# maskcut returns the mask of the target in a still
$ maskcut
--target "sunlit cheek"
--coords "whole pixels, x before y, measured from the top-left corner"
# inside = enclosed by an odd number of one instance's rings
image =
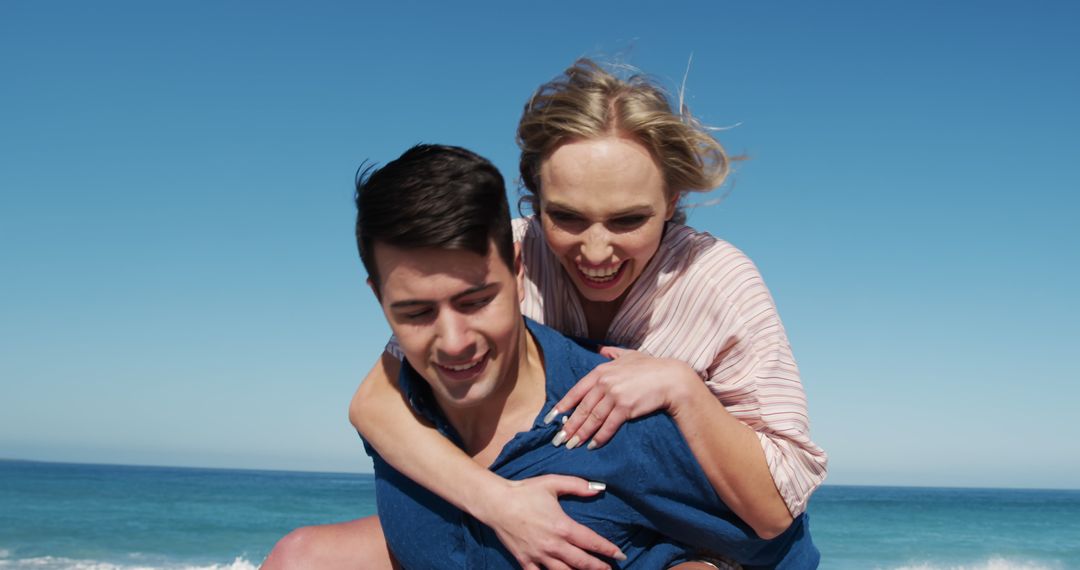
[[[660,234],[651,232],[640,232],[631,239],[624,242],[625,250],[626,254],[631,257],[637,258],[641,261],[646,261],[651,258],[658,248],[660,239]]]
[[[548,233],[548,241],[553,251],[554,251],[558,254],[567,254],[573,247],[573,240],[567,235],[565,233],[558,230],[553,230]]]

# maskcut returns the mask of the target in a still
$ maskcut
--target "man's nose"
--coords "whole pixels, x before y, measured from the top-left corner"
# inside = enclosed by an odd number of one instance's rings
[[[442,356],[454,359],[466,359],[470,358],[475,347],[475,337],[469,323],[467,316],[451,311],[445,311],[438,317],[437,332],[438,337],[436,347]]]

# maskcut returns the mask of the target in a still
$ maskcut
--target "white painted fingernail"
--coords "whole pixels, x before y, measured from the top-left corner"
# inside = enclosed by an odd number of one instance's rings
[[[627,557],[620,549],[614,554],[613,558],[618,561],[624,561],[628,558]]]
[[[589,450],[593,450],[595,449],[599,446],[598,445],[595,441],[596,440],[590,440],[590,441],[587,446],[588,451]]]
[[[588,486],[589,490],[598,491],[602,492],[606,490],[606,484],[602,482],[597,482],[589,481]]]
[[[574,435],[576,436],[571,437],[569,441],[566,444],[566,449],[572,449],[576,447],[581,441],[579,435]]]
[[[558,409],[553,407],[549,412],[543,419],[543,424],[550,424],[559,413]],[[563,421],[565,422],[565,417]]]
[[[564,424],[568,422],[569,417],[564,415],[561,419],[561,423]]]
[[[561,445],[566,440],[567,436],[565,430],[560,430],[552,440],[552,445],[557,446]]]

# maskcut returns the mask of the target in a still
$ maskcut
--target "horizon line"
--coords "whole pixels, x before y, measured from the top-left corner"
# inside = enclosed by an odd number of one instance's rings
[[[203,466],[92,462],[81,462],[0,457],[0,463],[25,463],[100,467],[120,467],[162,469],[180,469],[206,471],[233,471],[267,473],[284,473],[330,475],[356,475],[373,476],[374,472],[356,471],[334,471],[299,469],[277,469],[242,467],[217,467]],[[972,486],[954,485],[895,485],[860,483],[832,483],[824,482],[821,487],[909,488],[914,489],[990,490],[1029,491],[1055,491],[1080,492],[1080,488],[1046,487],[1037,487],[1033,486],[1023,487]]]

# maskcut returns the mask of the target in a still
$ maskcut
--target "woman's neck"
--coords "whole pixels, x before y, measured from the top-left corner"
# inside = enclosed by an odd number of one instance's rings
[[[596,341],[603,341],[608,339],[608,332],[621,306],[626,295],[625,293],[615,300],[608,302],[599,302],[589,301],[581,297],[579,292],[579,297],[586,320],[588,330],[587,335],[589,339]]]

